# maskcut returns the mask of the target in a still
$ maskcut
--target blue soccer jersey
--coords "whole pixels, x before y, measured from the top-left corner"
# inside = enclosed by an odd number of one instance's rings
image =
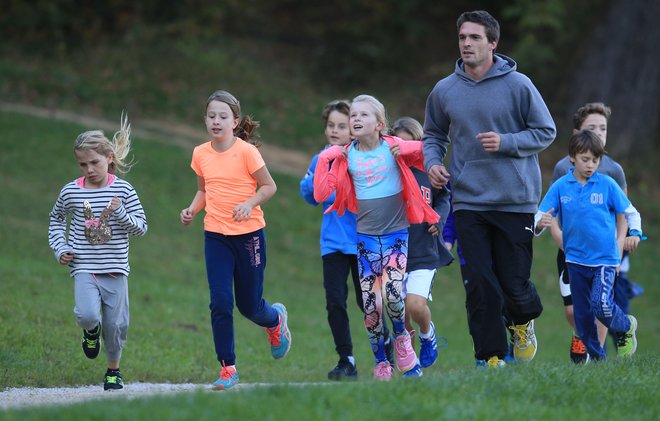
[[[572,170],[552,184],[542,201],[539,208],[542,213],[554,208],[555,212],[552,216],[557,216],[563,232],[563,244],[567,262],[575,263],[587,266],[617,266],[620,262],[620,257],[618,245],[616,238],[616,214],[624,213],[632,204],[612,177],[595,172],[583,186],[576,180]]]

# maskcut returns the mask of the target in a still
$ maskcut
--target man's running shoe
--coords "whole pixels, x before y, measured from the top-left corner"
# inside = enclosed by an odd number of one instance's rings
[[[275,303],[272,307],[279,313],[279,321],[278,325],[272,328],[266,328],[266,332],[268,333],[268,339],[271,346],[271,352],[274,359],[281,359],[289,352],[291,345],[291,334],[288,327],[287,320],[287,312],[285,306],[280,303]]]
[[[586,364],[590,360],[588,352],[586,347],[581,339],[577,336],[573,336],[571,343],[570,357],[572,362],[576,364]]]
[[[417,358],[414,350],[412,347],[409,333],[404,329],[402,333],[395,338],[394,342],[394,346],[396,354],[396,361],[399,371],[404,372],[412,369],[417,362]]]
[[[534,329],[534,320],[530,320],[528,323],[520,325],[515,325],[508,327],[513,331],[514,345],[514,349],[513,351],[516,361],[525,361],[523,362],[531,361],[535,356],[537,349],[537,342]]]
[[[237,372],[235,366],[223,366],[219,373],[219,377],[212,385],[211,390],[224,390],[229,389],[236,385],[239,381],[239,377]]]
[[[502,360],[497,356],[493,356],[486,360],[476,360],[476,366],[480,368],[499,368],[506,367],[507,363],[503,360]]]
[[[392,374],[392,368],[388,361],[381,361],[376,364],[374,368],[374,376],[376,380],[388,381],[391,380]]]
[[[99,354],[101,346],[100,336],[101,334],[101,326],[99,323],[96,328],[90,331],[83,329],[82,346],[83,351],[86,357],[90,359],[95,359]]]
[[[328,374],[328,379],[333,380],[343,380],[348,379],[352,380],[356,379],[358,374],[356,366],[347,360],[340,359],[337,365]]]
[[[631,315],[627,315],[630,321],[630,328],[627,332],[618,334],[617,337],[617,348],[618,356],[626,357],[630,357],[636,352],[637,344],[636,333],[637,325],[637,321],[635,317]]]
[[[422,338],[420,335],[420,356],[419,358],[421,366],[425,368],[432,366],[435,362],[437,358],[438,354],[438,348],[437,341],[435,333],[435,328],[433,322],[430,323],[431,331],[431,336],[428,338]]]
[[[124,384],[123,377],[119,371],[113,370],[108,370],[105,375],[104,382],[104,390],[119,390],[123,389]]]

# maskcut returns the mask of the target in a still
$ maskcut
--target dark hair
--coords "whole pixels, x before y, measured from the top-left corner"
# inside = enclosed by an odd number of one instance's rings
[[[579,130],[572,135],[569,140],[569,156],[573,158],[578,154],[581,153],[591,152],[596,158],[600,158],[606,153],[602,142],[596,133],[590,130]]]
[[[326,104],[321,115],[325,126],[327,125],[328,119],[330,114],[334,111],[336,111],[347,116],[350,116],[350,101],[343,99],[337,99],[339,100],[334,100]]]
[[[457,21],[457,31],[459,31],[463,23],[468,22],[479,24],[485,27],[485,32],[489,42],[495,42],[499,41],[500,33],[500,27],[498,21],[491,15],[487,12],[482,10],[465,12],[460,15]]]
[[[578,131],[588,116],[592,114],[599,114],[604,116],[608,121],[611,114],[611,108],[607,106],[601,102],[591,102],[593,103],[588,103],[578,109],[574,115],[573,118],[574,129]]]
[[[242,118],[241,113],[240,102],[229,92],[222,90],[218,90],[209,96],[206,106],[205,113],[209,104],[213,101],[218,101],[226,103],[230,108],[234,117],[241,120],[234,130],[234,136],[238,137],[258,147],[261,145],[258,132],[259,122],[253,120],[251,116],[247,115]]]

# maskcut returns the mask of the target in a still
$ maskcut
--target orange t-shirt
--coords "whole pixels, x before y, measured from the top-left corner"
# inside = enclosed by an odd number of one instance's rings
[[[193,152],[191,166],[195,173],[205,180],[205,207],[204,230],[227,235],[238,235],[253,232],[264,227],[265,223],[263,212],[259,206],[253,208],[250,219],[242,222],[233,222],[233,211],[235,206],[254,196],[257,188],[257,181],[252,175],[258,170],[265,166],[265,162],[255,146],[238,138],[226,152],[218,152],[213,149],[211,141],[195,147]]]

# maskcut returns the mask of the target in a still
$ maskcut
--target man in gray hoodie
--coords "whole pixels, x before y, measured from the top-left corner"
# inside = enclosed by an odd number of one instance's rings
[[[427,99],[423,136],[425,164],[431,183],[436,187],[445,186],[451,177],[454,213],[458,237],[466,264],[464,281],[469,330],[473,340],[477,365],[496,367],[505,365],[503,360],[507,353],[507,333],[502,318],[503,309],[511,317],[515,357],[518,361],[529,361],[534,357],[537,347],[533,321],[542,313],[542,304],[530,277],[532,257],[533,221],[542,188],[538,154],[551,144],[556,134],[555,124],[543,99],[528,77],[516,71],[517,64],[510,58],[494,52],[499,39],[499,23],[486,11],[464,12],[457,21],[460,56],[452,74],[438,82]],[[451,141],[452,151],[448,170],[442,163]]]

